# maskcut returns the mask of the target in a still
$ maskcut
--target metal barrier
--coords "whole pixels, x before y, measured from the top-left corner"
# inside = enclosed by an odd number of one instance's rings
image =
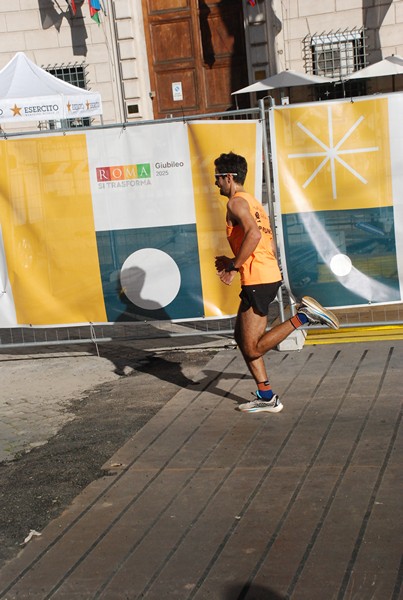
[[[23,326],[8,328],[0,328],[0,350],[45,346],[94,343],[124,340],[132,340],[213,335],[227,335],[233,333],[234,318],[229,317],[222,319],[203,319],[181,323],[165,321],[148,321],[120,323],[87,324],[49,327]],[[260,118],[261,112],[259,108],[251,108],[224,112],[168,118],[157,120],[146,120],[127,123],[81,127],[79,131],[102,129],[124,129],[140,126],[171,122],[189,122],[197,120],[230,120],[255,119]],[[49,135],[49,131],[25,131],[8,133],[1,131],[0,138],[9,139],[34,135]],[[67,135],[77,133],[77,129],[73,130],[62,128],[53,133]]]
[[[35,346],[43,346],[81,344],[181,337],[212,336],[232,336],[234,327],[235,317],[213,319],[209,318],[196,320],[176,322],[162,321],[145,321],[138,322],[93,324],[47,327],[22,326],[0,329],[0,350],[25,348]],[[195,120],[212,119],[238,120],[243,119],[261,119],[264,124],[263,146],[264,176],[262,202],[267,206],[276,238],[276,231],[274,213],[274,192],[272,182],[271,153],[269,147],[268,109],[264,99],[259,101],[259,107],[225,112],[186,116],[166,119],[79,128],[81,131],[98,129],[125,128],[169,122],[190,122]],[[355,307],[335,311],[340,318],[341,328],[392,325],[403,325],[403,302],[395,305]],[[269,327],[279,321],[283,321],[295,312],[295,304],[283,285],[277,298],[270,308],[269,315]],[[50,135],[48,131],[25,131],[7,134],[1,131],[1,137],[6,139],[30,135]],[[72,129],[59,129],[55,133],[68,135]]]
[[[67,326],[43,327],[27,327],[21,326],[13,328],[6,328],[0,329],[0,350],[4,349],[64,345],[70,345],[152,339],[182,337],[215,336],[232,335],[234,324],[234,316],[226,319],[191,321],[179,323],[168,321],[149,321],[118,323],[109,323]]]
[[[103,130],[110,129],[127,129],[133,127],[148,125],[153,125],[170,122],[185,122],[198,121],[206,119],[231,120],[248,119],[256,119],[261,118],[261,108],[249,108],[223,112],[219,113],[211,113],[178,117],[172,117],[163,119],[147,120],[114,124],[110,124],[96,125],[72,129],[70,128],[59,128],[53,131],[45,130],[36,130],[30,131],[26,130],[19,132],[12,132],[8,133],[4,130],[0,130],[0,138],[8,139],[33,135],[38,136],[42,135],[49,136],[50,133],[57,135],[63,134],[64,135],[85,131]]]

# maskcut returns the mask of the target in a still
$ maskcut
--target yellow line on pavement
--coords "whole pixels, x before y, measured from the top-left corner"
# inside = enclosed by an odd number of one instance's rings
[[[308,334],[305,341],[305,345],[325,344],[346,343],[353,343],[367,341],[379,341],[398,340],[403,339],[403,326],[398,325],[396,326],[377,326],[342,328],[336,331],[332,330],[308,330]]]

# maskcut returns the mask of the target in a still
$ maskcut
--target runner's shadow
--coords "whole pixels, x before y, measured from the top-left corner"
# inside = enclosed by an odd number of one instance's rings
[[[229,380],[233,379],[236,384],[242,377],[239,372],[223,372],[204,369],[200,372],[204,374],[204,378],[199,378],[196,384],[199,385],[201,390],[208,389],[208,392],[223,398],[227,398],[235,402],[237,406],[247,401],[245,397],[241,397],[227,390],[220,388],[220,382],[226,379]],[[252,380],[252,379],[248,374],[247,376]]]
[[[284,596],[279,594],[271,589],[260,585],[247,583],[243,585],[231,584],[227,587],[223,596],[222,595],[222,600],[284,600]]]
[[[135,356],[131,359],[115,356],[111,358],[108,353],[102,352],[102,356],[113,362],[115,369],[115,373],[122,376],[127,375],[126,371],[127,367],[132,368],[134,372],[149,374],[154,376],[159,379],[185,388],[189,385],[193,385],[194,381],[186,376],[183,372],[180,361],[168,360],[160,356],[145,352],[137,352]]]
[[[201,392],[205,390],[222,398],[226,397],[234,402],[238,405],[245,402],[245,398],[239,396],[220,387],[220,381],[231,379],[238,383],[240,377],[238,372],[222,372],[202,368],[194,379],[189,378],[183,371],[182,363],[180,359],[181,350],[170,351],[170,355],[177,353],[178,359],[167,359],[150,352],[139,350],[132,350],[127,353],[122,353],[122,349],[114,347],[105,346],[100,350],[100,355],[114,364],[114,368],[115,373],[121,376],[127,376],[127,369],[133,370],[133,372],[149,374],[160,380],[176,385],[183,388],[191,387]]]

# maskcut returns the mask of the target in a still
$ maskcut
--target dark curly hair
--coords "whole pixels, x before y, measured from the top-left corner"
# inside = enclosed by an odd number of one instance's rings
[[[236,183],[243,185],[246,177],[248,168],[246,159],[242,156],[231,152],[227,154],[222,153],[219,157],[215,159],[214,164],[218,173],[232,173],[237,174],[232,177]]]

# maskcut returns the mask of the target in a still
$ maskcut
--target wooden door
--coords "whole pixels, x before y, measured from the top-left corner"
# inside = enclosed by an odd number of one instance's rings
[[[143,0],[143,8],[151,85],[155,118],[226,111],[235,105],[230,92],[247,85],[247,68],[243,22],[242,0]]]

